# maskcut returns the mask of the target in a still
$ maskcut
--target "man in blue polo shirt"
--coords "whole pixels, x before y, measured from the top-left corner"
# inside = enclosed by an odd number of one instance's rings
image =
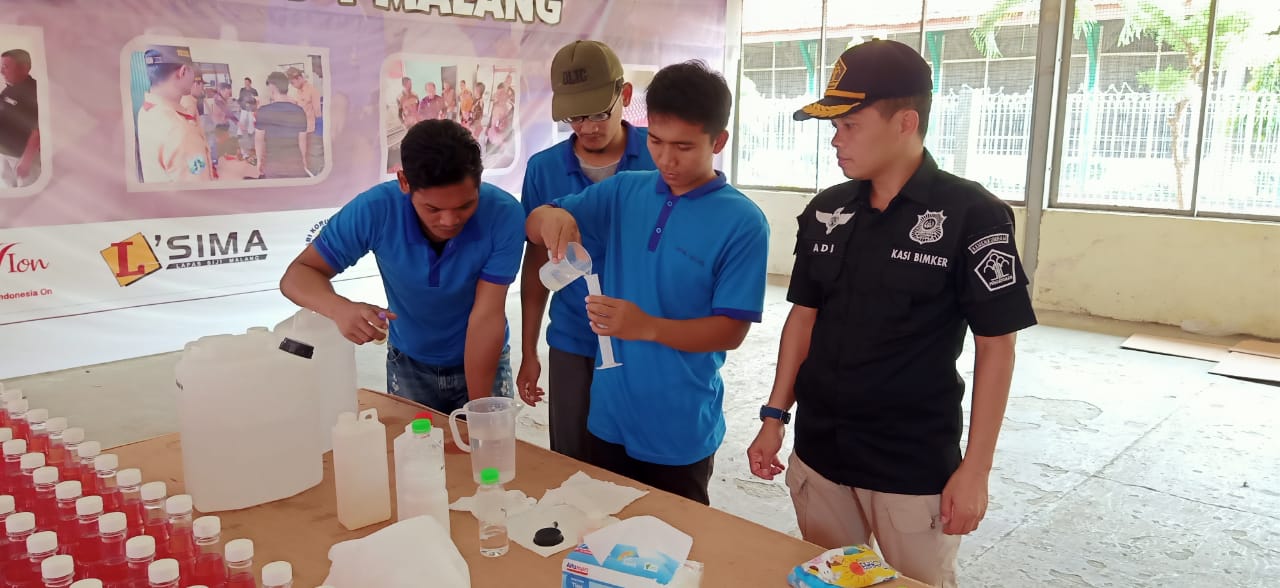
[[[521,255],[523,211],[513,196],[481,180],[482,166],[479,145],[465,128],[447,119],[420,122],[408,131],[401,145],[403,168],[397,179],[374,186],[343,207],[318,236],[289,267],[281,281],[281,290],[290,300],[332,319],[346,338],[358,344],[383,339],[390,320],[387,377],[389,391],[448,414],[472,398],[494,395],[511,396],[513,387],[507,349],[506,294],[517,273]],[[374,252],[389,302],[389,309],[352,301],[335,294],[330,280],[369,252]]]
[[[552,120],[567,122],[575,132],[572,137],[534,155],[527,165],[521,197],[526,213],[561,197],[574,194],[623,170],[654,170],[645,129],[633,127],[622,120],[623,108],[631,103],[633,88],[624,81],[621,62],[607,45],[594,41],[575,41],[559,50],[551,64]],[[576,459],[586,460],[588,405],[598,343],[589,326],[583,301],[588,292],[584,281],[579,279],[552,296],[547,339],[549,346],[549,407],[550,449]],[[516,387],[525,402],[534,406],[544,395],[538,383],[541,372],[538,344],[549,292],[539,279],[537,270],[548,261],[547,248],[530,242],[526,248],[521,284],[523,351]],[[593,259],[603,261],[602,242],[588,241],[583,244]]]
[[[724,386],[719,374],[727,350],[740,346],[752,322],[760,322],[763,307],[769,229],[762,211],[713,169],[714,156],[724,148],[732,97],[723,77],[696,61],[665,67],[656,74],[645,96],[649,117],[648,147],[659,171],[624,172],[532,212],[525,226],[530,239],[562,259],[568,242],[600,242],[606,260],[600,270],[604,296],[588,296],[586,308],[593,332],[615,338],[615,359],[623,365],[596,373],[591,389],[589,461],[601,467],[707,505],[714,454],[726,433],[722,410]]]

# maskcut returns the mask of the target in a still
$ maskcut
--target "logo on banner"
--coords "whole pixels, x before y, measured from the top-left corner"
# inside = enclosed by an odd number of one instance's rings
[[[267,247],[260,231],[255,229],[241,243],[241,233],[234,231],[225,233],[189,234],[168,236],[154,235],[150,241],[140,232],[122,241],[113,243],[99,252],[120,286],[128,286],[162,269],[171,270],[260,261],[267,259]],[[165,255],[165,261],[161,261],[158,250]]]
[[[947,218],[942,211],[926,211],[926,213],[917,216],[919,220],[914,227],[910,230],[909,235],[910,239],[922,245],[937,242],[943,237],[943,224]]]
[[[477,18],[483,19],[489,16],[496,21],[532,23],[540,21],[549,25],[560,24],[564,0],[372,0],[372,5],[379,10],[406,13],[431,14],[435,12],[442,16]],[[358,0],[337,0],[338,6],[356,6]],[[303,2],[306,0],[290,0],[294,2]]]
[[[18,248],[19,242],[12,243],[0,243],[0,266],[6,274],[24,274],[38,272],[48,269],[49,265],[48,261],[39,257],[25,257]]]
[[[328,218],[317,222],[310,228],[305,239],[305,244],[311,244],[327,224]]]
[[[974,270],[988,290],[993,292],[1016,283],[1015,256],[996,249],[991,249],[982,259]]]

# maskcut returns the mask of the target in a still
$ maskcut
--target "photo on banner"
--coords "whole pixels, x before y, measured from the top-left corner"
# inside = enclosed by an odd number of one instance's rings
[[[624,107],[623,119],[632,125],[638,127],[648,127],[648,117],[645,99],[647,89],[660,67],[651,65],[633,65],[623,64],[623,77],[624,81],[631,84],[633,88],[630,104]],[[571,125],[563,121],[552,121],[553,127],[553,143],[558,143],[570,137],[574,133]]]
[[[401,168],[400,144],[409,128],[419,121],[430,119],[448,119],[459,123],[470,131],[480,145],[485,172],[500,174],[511,170],[516,164],[520,145],[518,112],[520,77],[519,62],[443,56],[396,54],[386,60],[382,67],[381,104],[385,161],[384,172],[395,175]]]
[[[331,167],[331,145],[325,130],[330,92],[327,48],[190,38],[136,37],[122,52],[122,96],[128,153],[132,155],[125,172],[129,191],[186,190],[311,185],[322,181]]]
[[[42,28],[0,24],[0,73],[4,82],[0,87],[0,198],[19,198],[36,194],[49,182],[51,155],[47,104],[49,104],[46,56]]]

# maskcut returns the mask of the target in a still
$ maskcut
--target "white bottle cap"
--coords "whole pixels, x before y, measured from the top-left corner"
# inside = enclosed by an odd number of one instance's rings
[[[6,410],[12,415],[25,413],[29,408],[29,402],[25,399],[17,399],[15,400],[10,400],[6,402]]]
[[[78,517],[91,516],[96,514],[101,515],[104,509],[103,500],[101,496],[86,496],[76,500],[76,512]]]
[[[179,579],[179,564],[177,560],[173,559],[163,559],[152,562],[148,569],[148,579],[152,585],[173,582]]]
[[[189,495],[182,494],[170,497],[166,500],[165,509],[167,514],[172,515],[190,514],[193,509],[192,497]]]
[[[35,514],[28,512],[19,512],[11,515],[5,520],[6,532],[11,535],[29,532],[35,528]]]
[[[78,444],[84,441],[85,433],[82,427],[69,427],[64,430],[63,435],[64,444]]]
[[[148,557],[153,557],[155,553],[155,538],[149,535],[140,535],[128,539],[126,542],[126,554],[129,559],[142,559]]]
[[[67,429],[68,425],[68,420],[64,417],[51,417],[46,423],[46,428],[51,434],[56,433],[61,433]]]
[[[77,453],[80,459],[86,459],[95,458],[101,453],[101,444],[96,441],[86,441],[79,444],[77,449]]]
[[[16,508],[14,496],[9,495],[0,495],[0,515],[6,515],[15,512]]]
[[[104,584],[101,580],[89,578],[91,579],[88,579],[79,580],[71,584],[70,588],[104,588]]]
[[[99,472],[113,471],[118,469],[119,463],[118,456],[115,454],[101,454],[94,459],[94,469]]]
[[[39,409],[32,409],[27,412],[27,420],[31,423],[45,423],[49,418],[49,410],[41,408]]]
[[[25,398],[21,388],[9,388],[0,393],[0,399],[4,402],[7,407],[8,402]]]
[[[292,567],[290,563],[285,561],[274,561],[263,566],[261,574],[263,586],[282,586],[292,582]]]
[[[21,455],[27,453],[27,442],[22,439],[14,439],[4,442],[0,448],[5,456],[10,456]]]
[[[24,453],[20,459],[20,466],[22,470],[34,470],[46,466],[46,456],[42,453]]]
[[[82,483],[77,480],[70,480],[58,483],[55,487],[55,496],[57,500],[67,500],[79,498],[82,494]]]
[[[37,485],[42,485],[55,484],[58,482],[59,472],[56,467],[48,466],[44,466],[36,469],[33,473],[33,482]]]
[[[123,532],[127,529],[127,519],[124,513],[120,512],[111,512],[102,515],[98,522],[99,534],[107,534]]]
[[[220,535],[221,529],[221,522],[218,516],[211,515],[199,517],[193,521],[193,535],[197,538],[210,538]]]
[[[56,551],[58,547],[58,538],[56,532],[50,531],[42,531],[33,534],[27,538],[26,543],[27,550],[29,554],[41,554]]]
[[[116,478],[118,486],[137,486],[141,484],[141,470],[137,468],[127,468],[127,469],[118,470]]]
[[[164,499],[167,494],[167,485],[162,481],[154,481],[142,485],[140,489],[140,496],[143,501],[152,501]]]
[[[9,441],[13,439],[13,433],[12,429],[8,428],[0,428],[0,443]]]
[[[236,539],[226,543],[224,550],[224,559],[228,562],[242,562],[252,559],[254,552],[254,546],[252,540],[248,539]]]
[[[54,555],[42,561],[41,566],[42,577],[46,580],[60,579],[74,574],[74,561],[70,555]]]

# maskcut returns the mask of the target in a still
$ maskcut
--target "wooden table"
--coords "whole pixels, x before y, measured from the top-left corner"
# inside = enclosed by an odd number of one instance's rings
[[[517,445],[517,478],[507,486],[537,499],[579,470],[595,478],[644,489],[650,492],[617,515],[619,519],[648,513],[694,537],[690,559],[704,563],[702,587],[784,586],[788,570],[824,551],[820,547],[695,502],[657,490],[612,473],[520,441]],[[217,513],[223,521],[222,541],[248,536],[255,542],[255,567],[280,559],[292,562],[297,587],[310,588],[320,585],[329,572],[328,549],[337,542],[363,537],[386,526],[389,522],[349,532],[337,522],[331,454],[326,454],[323,483],[294,497],[243,510]],[[452,538],[470,568],[472,588],[516,586],[547,587],[560,586],[560,566],[565,552],[545,559],[512,542],[510,553],[494,560],[479,555],[477,522],[470,513],[451,512]],[[170,496],[184,492],[179,435],[172,434],[114,448],[122,466],[142,468],[144,481],[166,481]],[[389,465],[393,440],[422,407],[394,396],[363,390],[359,394],[360,409],[377,408],[381,422],[386,426]],[[469,455],[453,450],[446,453],[447,484],[451,501],[475,493]],[[919,588],[925,585],[909,580],[880,585],[889,588]]]

